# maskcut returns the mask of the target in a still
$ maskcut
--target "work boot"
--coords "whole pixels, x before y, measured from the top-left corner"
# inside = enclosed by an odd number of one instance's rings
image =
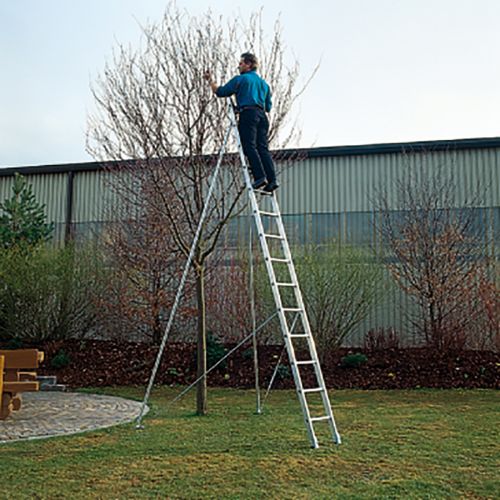
[[[276,181],[272,181],[265,186],[264,191],[271,193],[279,187],[279,185]]]
[[[255,190],[259,189],[266,185],[266,181],[267,182],[265,178],[261,178],[253,182],[252,187]]]

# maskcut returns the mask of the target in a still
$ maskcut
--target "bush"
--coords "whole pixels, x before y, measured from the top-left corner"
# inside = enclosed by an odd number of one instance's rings
[[[283,380],[287,380],[291,378],[292,374],[289,366],[280,364],[277,369],[277,375]]]
[[[209,332],[207,336],[207,367],[210,368],[216,364],[220,359],[224,357],[227,351],[225,348],[212,333]],[[225,369],[227,365],[226,360],[219,365],[220,369]]]
[[[383,267],[374,259],[372,254],[360,248],[348,245],[339,245],[335,240],[320,246],[309,245],[297,247],[292,251],[299,283],[320,358],[323,362],[328,354],[340,347],[343,341],[368,314],[370,310],[381,297],[381,283],[383,279]],[[270,303],[269,312],[276,309],[272,297],[265,270],[259,270],[257,297]],[[297,307],[293,289],[281,291],[282,301],[292,307]],[[288,269],[276,269],[277,281],[289,281]],[[296,325],[300,331],[302,325]]]
[[[415,307],[409,308],[405,311],[408,323],[421,337],[427,346],[442,352],[480,346],[482,331],[487,326],[491,339],[498,328],[498,315],[492,326],[488,322],[498,302],[492,294],[495,282],[483,283],[487,288],[481,291],[481,282],[489,273],[488,268],[491,264],[493,243],[486,220],[478,217],[477,206],[484,206],[485,187],[479,186],[467,195],[465,200],[452,175],[451,165],[439,164],[419,153],[418,159],[411,154],[407,156],[406,174],[394,182],[388,195],[388,186],[380,186],[376,208],[380,213],[380,221],[376,226],[387,253],[387,266],[397,286],[408,296]],[[486,301],[482,301],[481,294],[484,290]],[[488,305],[494,306],[488,312]]]
[[[0,250],[0,340],[18,339],[23,342],[30,343],[47,340],[56,340],[70,338],[81,338],[95,328],[95,315],[94,296],[98,293],[106,275],[95,252],[88,250],[77,250],[71,246],[63,249],[39,246],[28,249],[17,247]]]
[[[366,363],[368,360],[367,356],[361,353],[357,353],[353,354],[349,354],[341,358],[341,366],[345,368],[356,368]]]
[[[481,313],[475,325],[476,329],[475,333],[469,341],[470,347],[482,349],[490,349],[500,352],[500,263],[496,262],[491,267],[491,276],[489,276],[485,270],[480,277],[478,288],[478,292],[479,304]]]
[[[50,365],[51,363],[51,367],[55,369],[59,369],[67,367],[70,363],[70,358],[68,354],[63,350],[61,350],[57,352],[57,353],[52,359]]]

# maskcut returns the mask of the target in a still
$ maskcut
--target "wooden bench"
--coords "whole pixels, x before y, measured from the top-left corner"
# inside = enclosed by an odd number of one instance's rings
[[[39,384],[36,380],[36,370],[44,358],[44,353],[35,349],[23,349],[21,350],[0,350],[0,358],[3,358],[3,368],[0,360],[0,398],[0,420],[6,419],[11,413],[20,409],[22,403],[21,394],[24,392],[39,390]]]

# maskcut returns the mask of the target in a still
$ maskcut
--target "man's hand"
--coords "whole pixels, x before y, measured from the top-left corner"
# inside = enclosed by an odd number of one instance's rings
[[[216,93],[217,89],[218,89],[218,85],[213,81],[212,76],[210,70],[206,70],[203,75],[204,79],[209,83],[213,92]]]

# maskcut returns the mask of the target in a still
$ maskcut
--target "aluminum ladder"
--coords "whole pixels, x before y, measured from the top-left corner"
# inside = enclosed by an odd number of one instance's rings
[[[252,189],[252,183],[237,126],[234,106],[231,102],[229,114],[232,128],[239,153],[245,182],[270,283],[285,344],[288,354],[296,389],[309,439],[313,448],[319,447],[314,427],[317,422],[328,421],[333,440],[337,444],[342,443],[337,429],[324,379],[298,281],[284,226],[275,192],[271,193]],[[310,399],[315,394],[320,396],[321,414],[312,414]],[[308,359],[297,359],[296,351],[297,341],[307,345]],[[281,247],[279,256],[272,255],[271,245],[273,241]],[[316,380],[311,387],[306,387],[303,381],[304,375]],[[270,204],[271,208],[266,210],[261,209],[261,204]],[[308,369],[312,371],[308,374],[304,372]],[[295,303],[290,305],[290,299]],[[269,230],[274,227],[274,231]],[[283,275],[287,276],[284,280]]]

